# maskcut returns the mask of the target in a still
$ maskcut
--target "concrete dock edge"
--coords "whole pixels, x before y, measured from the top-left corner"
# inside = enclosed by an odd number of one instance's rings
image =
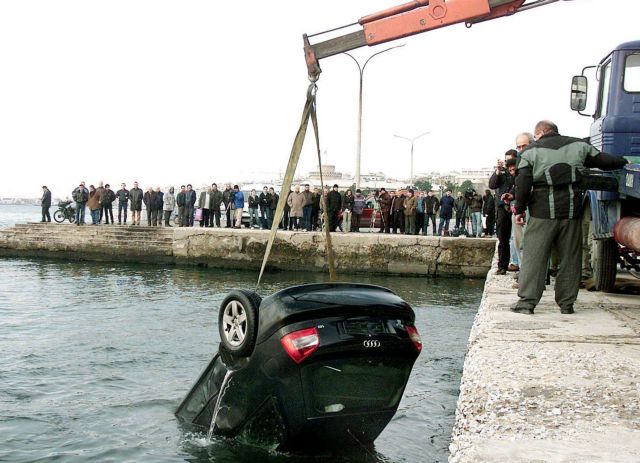
[[[488,273],[481,303],[470,334],[450,448],[449,462],[640,462],[640,297],[632,294],[610,294],[581,290],[573,315],[562,315],[554,301],[553,286],[548,287],[534,315],[511,313],[508,307],[517,300],[514,275],[495,276],[495,267]]]

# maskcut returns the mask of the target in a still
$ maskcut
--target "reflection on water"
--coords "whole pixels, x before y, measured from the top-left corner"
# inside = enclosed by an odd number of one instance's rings
[[[378,284],[391,288],[415,308],[417,326],[423,338],[424,349],[415,366],[398,413],[377,441],[374,453],[361,448],[339,457],[299,457],[275,453],[271,450],[215,437],[207,444],[205,434],[193,434],[179,424],[172,413],[217,349],[217,310],[227,291],[233,288],[254,288],[257,272],[92,263],[69,263],[41,260],[2,259],[0,265],[3,281],[0,289],[0,433],[4,442],[0,449],[0,461],[26,461],[56,459],[63,461],[132,461],[251,462],[344,461],[412,462],[445,461],[468,334],[481,294],[483,281],[469,280],[353,276],[351,281]],[[280,272],[267,275],[261,292],[263,296],[293,284],[325,281],[325,274]]]

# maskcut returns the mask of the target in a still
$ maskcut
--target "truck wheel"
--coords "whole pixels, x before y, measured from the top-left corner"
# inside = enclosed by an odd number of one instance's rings
[[[65,217],[61,210],[56,210],[54,213],[53,217],[56,222],[58,223],[62,223],[65,219]]]
[[[618,245],[612,237],[604,240],[593,240],[592,251],[592,265],[594,288],[599,291],[612,292],[614,288],[616,278],[618,259]]]
[[[232,290],[223,301],[220,308],[218,323],[221,341],[225,349],[237,357],[247,357],[251,355],[255,345],[257,334],[258,310],[261,302],[261,298],[257,293],[246,290]]]

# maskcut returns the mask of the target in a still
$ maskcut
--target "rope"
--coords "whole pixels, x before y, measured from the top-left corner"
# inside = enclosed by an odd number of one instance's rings
[[[281,191],[272,224],[256,287],[258,289],[271,252],[280,221],[282,217],[284,209],[301,153],[305,138],[309,119],[311,119],[313,124],[318,155],[322,192],[323,186],[318,127],[317,120],[315,100],[317,89],[316,83],[312,83],[308,86],[306,103],[304,107],[300,126],[295,137],[287,167],[284,177]],[[335,281],[336,276],[332,244],[329,230],[326,226],[326,248],[329,270],[330,281]],[[327,222],[326,206],[323,210],[323,219]]]

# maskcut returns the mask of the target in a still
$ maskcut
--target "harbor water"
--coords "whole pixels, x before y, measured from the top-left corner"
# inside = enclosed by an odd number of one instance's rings
[[[383,285],[392,289],[413,306],[424,347],[416,363],[397,414],[376,442],[373,451],[359,448],[338,457],[300,457],[221,438],[206,439],[206,432],[196,432],[180,424],[172,413],[218,348],[217,314],[220,303],[230,288],[253,288],[257,273],[207,269],[5,258],[0,260],[0,379],[0,461],[15,462],[40,461],[249,462],[311,462],[322,461],[425,462],[446,461],[467,340],[482,293],[483,280],[350,276],[340,275],[341,280]],[[324,274],[283,272],[268,274],[260,291],[263,296],[294,284],[325,281]],[[39,219],[39,207],[0,206],[0,227]]]

